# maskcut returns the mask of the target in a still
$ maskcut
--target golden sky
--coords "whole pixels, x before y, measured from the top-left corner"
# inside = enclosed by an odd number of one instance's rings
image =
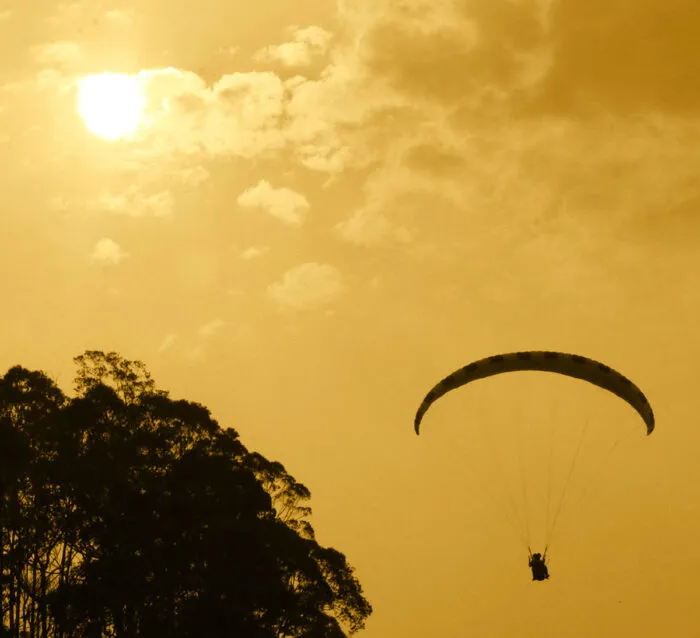
[[[696,0],[635,1],[571,0],[259,0],[249,3],[202,0],[196,3],[12,0],[0,6],[0,132],[2,223],[0,234],[0,369],[17,364],[46,370],[68,391],[74,372],[71,358],[91,348],[145,361],[160,387],[208,406],[222,425],[236,427],[246,445],[281,463],[311,490],[317,538],[346,554],[375,610],[361,635],[370,638],[698,636],[700,473],[696,362],[700,356],[700,5]],[[649,438],[630,407],[580,384],[518,374],[488,381],[443,400],[425,418],[420,438],[413,433],[413,414],[429,387],[457,367],[493,353],[530,349],[571,351],[605,361],[643,388],[656,411],[657,431]],[[511,498],[541,520],[550,447],[564,468],[581,426],[594,422],[570,486],[593,486],[564,504],[550,555],[552,580],[532,584],[523,545],[508,517]],[[566,469],[554,469],[560,490],[565,485]]]

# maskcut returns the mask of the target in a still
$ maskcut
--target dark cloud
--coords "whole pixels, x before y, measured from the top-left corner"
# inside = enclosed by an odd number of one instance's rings
[[[695,0],[666,0],[654,2],[642,2],[638,0],[563,0],[556,3],[551,10],[549,28],[554,47],[553,66],[541,87],[536,106],[538,110],[550,112],[583,112],[595,110],[617,114],[625,114],[654,111],[683,113],[697,110],[700,96],[700,3]]]
[[[445,149],[426,144],[419,144],[409,150],[404,158],[404,165],[410,169],[431,174],[435,174],[442,177],[453,175],[458,171],[464,168],[464,159],[459,152]]]
[[[636,0],[536,0],[475,2],[471,0],[399,3],[375,18],[358,40],[363,61],[371,73],[386,78],[393,87],[413,99],[423,99],[445,105],[465,104],[473,111],[488,111],[503,105],[512,113],[583,115],[590,113],[622,114],[655,112],[684,113],[696,111],[700,96],[700,3],[695,0],[674,0],[651,2]]]
[[[418,3],[410,13],[399,9],[386,12],[367,32],[361,40],[363,58],[371,71],[387,77],[394,87],[416,96],[448,102],[460,101],[494,87],[509,89],[521,85],[534,55],[539,55],[544,36],[539,3],[533,0],[518,2],[473,2],[464,0],[458,3]]]

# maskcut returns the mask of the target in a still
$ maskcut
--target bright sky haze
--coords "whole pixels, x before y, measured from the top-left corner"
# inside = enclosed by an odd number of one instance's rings
[[[700,466],[696,361],[700,355],[700,2],[683,0],[653,3],[592,0],[322,0],[193,3],[18,0],[0,6],[0,132],[2,223],[0,232],[1,370],[16,364],[47,371],[68,392],[75,372],[71,358],[91,348],[143,361],[161,388],[207,406],[222,426],[235,426],[245,446],[281,463],[312,492],[313,523],[320,543],[345,553],[374,609],[362,638],[698,636]],[[644,391],[656,413],[656,430],[650,437],[635,410],[596,387],[545,373],[511,373],[453,392],[430,409],[416,437],[412,417],[427,391],[448,373],[478,358],[522,350],[553,350],[590,356],[622,372]],[[548,538],[551,580],[533,584],[527,564],[527,543],[539,552]]]

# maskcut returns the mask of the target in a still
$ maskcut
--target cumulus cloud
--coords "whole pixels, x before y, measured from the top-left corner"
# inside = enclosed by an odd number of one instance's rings
[[[223,75],[213,86],[209,86],[195,73],[170,68],[141,71],[138,76],[147,98],[145,116],[149,125],[143,128],[140,139],[149,140],[163,153],[207,154],[217,156],[254,156],[266,151],[281,149],[286,144],[281,125],[286,91],[282,81],[273,73],[252,72]]]
[[[332,265],[313,262],[309,262],[290,269],[284,274],[281,280],[272,284],[268,288],[268,295],[282,306],[297,310],[313,310],[325,306],[335,300],[345,290],[340,271]]]
[[[120,246],[110,238],[101,238],[96,244],[91,256],[94,261],[104,265],[115,266],[121,263],[124,259],[128,257],[128,253],[124,252]]]
[[[306,198],[301,194],[285,187],[275,188],[266,180],[260,180],[256,186],[247,189],[237,197],[237,204],[244,208],[260,208],[266,211],[272,216],[290,225],[301,225],[308,213],[309,204]]]
[[[336,60],[326,68],[318,79],[292,78],[287,81],[289,99],[286,108],[288,118],[285,134],[299,161],[309,169],[337,174],[348,166],[365,167],[377,160],[376,141],[382,149],[390,139],[405,136],[411,121],[397,119],[396,114],[410,111],[412,107],[409,100],[392,89],[381,76],[368,73],[359,57],[354,51],[344,50]]]
[[[211,85],[196,73],[174,68],[145,69],[134,75],[146,99],[142,122],[122,155],[112,160],[123,164],[156,166],[159,158],[176,158],[180,163],[189,161],[181,155],[193,156],[192,164],[203,164],[206,159],[221,157],[237,157],[248,158],[278,152],[289,152],[300,163],[309,169],[338,175],[350,163],[368,165],[373,159],[371,134],[384,135],[387,129],[381,125],[367,127],[367,112],[390,108],[391,97],[385,88],[377,85],[361,71],[351,56],[329,66],[316,81],[297,76],[283,80],[273,72],[238,72],[222,76]],[[15,83],[4,90],[19,92],[40,86],[55,92],[71,90],[72,82],[59,67],[80,55],[80,50],[66,41],[60,46],[56,43],[40,47],[35,51],[46,66],[34,80]],[[201,170],[187,174],[194,184],[205,179]],[[308,41],[314,42],[314,29],[300,31]],[[64,152],[65,157],[74,154],[72,147]],[[324,38],[317,33],[319,43]]]
[[[411,236],[407,229],[394,226],[382,212],[371,206],[365,206],[356,211],[351,217],[336,224],[335,230],[340,237],[346,241],[359,245],[368,246],[379,244],[384,240],[390,238],[403,242],[410,240]]]
[[[327,52],[332,34],[324,29],[316,26],[294,29],[292,33],[292,41],[276,45],[271,45],[259,51],[253,56],[255,60],[270,62],[277,61],[288,67],[298,67],[310,65],[316,57],[322,56]]]

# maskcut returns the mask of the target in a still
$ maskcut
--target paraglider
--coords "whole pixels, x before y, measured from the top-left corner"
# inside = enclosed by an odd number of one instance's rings
[[[628,403],[642,417],[648,436],[655,428],[655,417],[651,406],[642,391],[626,377],[604,364],[589,358],[578,355],[549,351],[523,351],[492,356],[476,361],[450,374],[432,388],[424,398],[417,411],[414,421],[415,434],[420,434],[420,425],[427,411],[434,402],[447,393],[476,380],[507,372],[524,371],[539,371],[555,373],[586,381],[616,395]],[[542,581],[549,578],[549,571],[546,562],[546,549],[543,554],[530,552],[528,547],[528,564],[532,571],[533,580]]]
[[[428,408],[439,398],[448,392],[476,380],[507,372],[518,371],[546,371],[581,379],[611,392],[623,399],[638,412],[646,424],[647,434],[651,434],[655,426],[654,415],[650,405],[642,391],[626,377],[600,362],[578,355],[547,351],[526,351],[493,356],[476,361],[450,374],[431,389],[419,407],[414,420],[415,432],[419,434],[420,424]]]
[[[546,554],[542,555],[539,553],[529,554],[529,566],[532,571],[532,581],[542,581],[549,578],[549,574],[546,562]]]

